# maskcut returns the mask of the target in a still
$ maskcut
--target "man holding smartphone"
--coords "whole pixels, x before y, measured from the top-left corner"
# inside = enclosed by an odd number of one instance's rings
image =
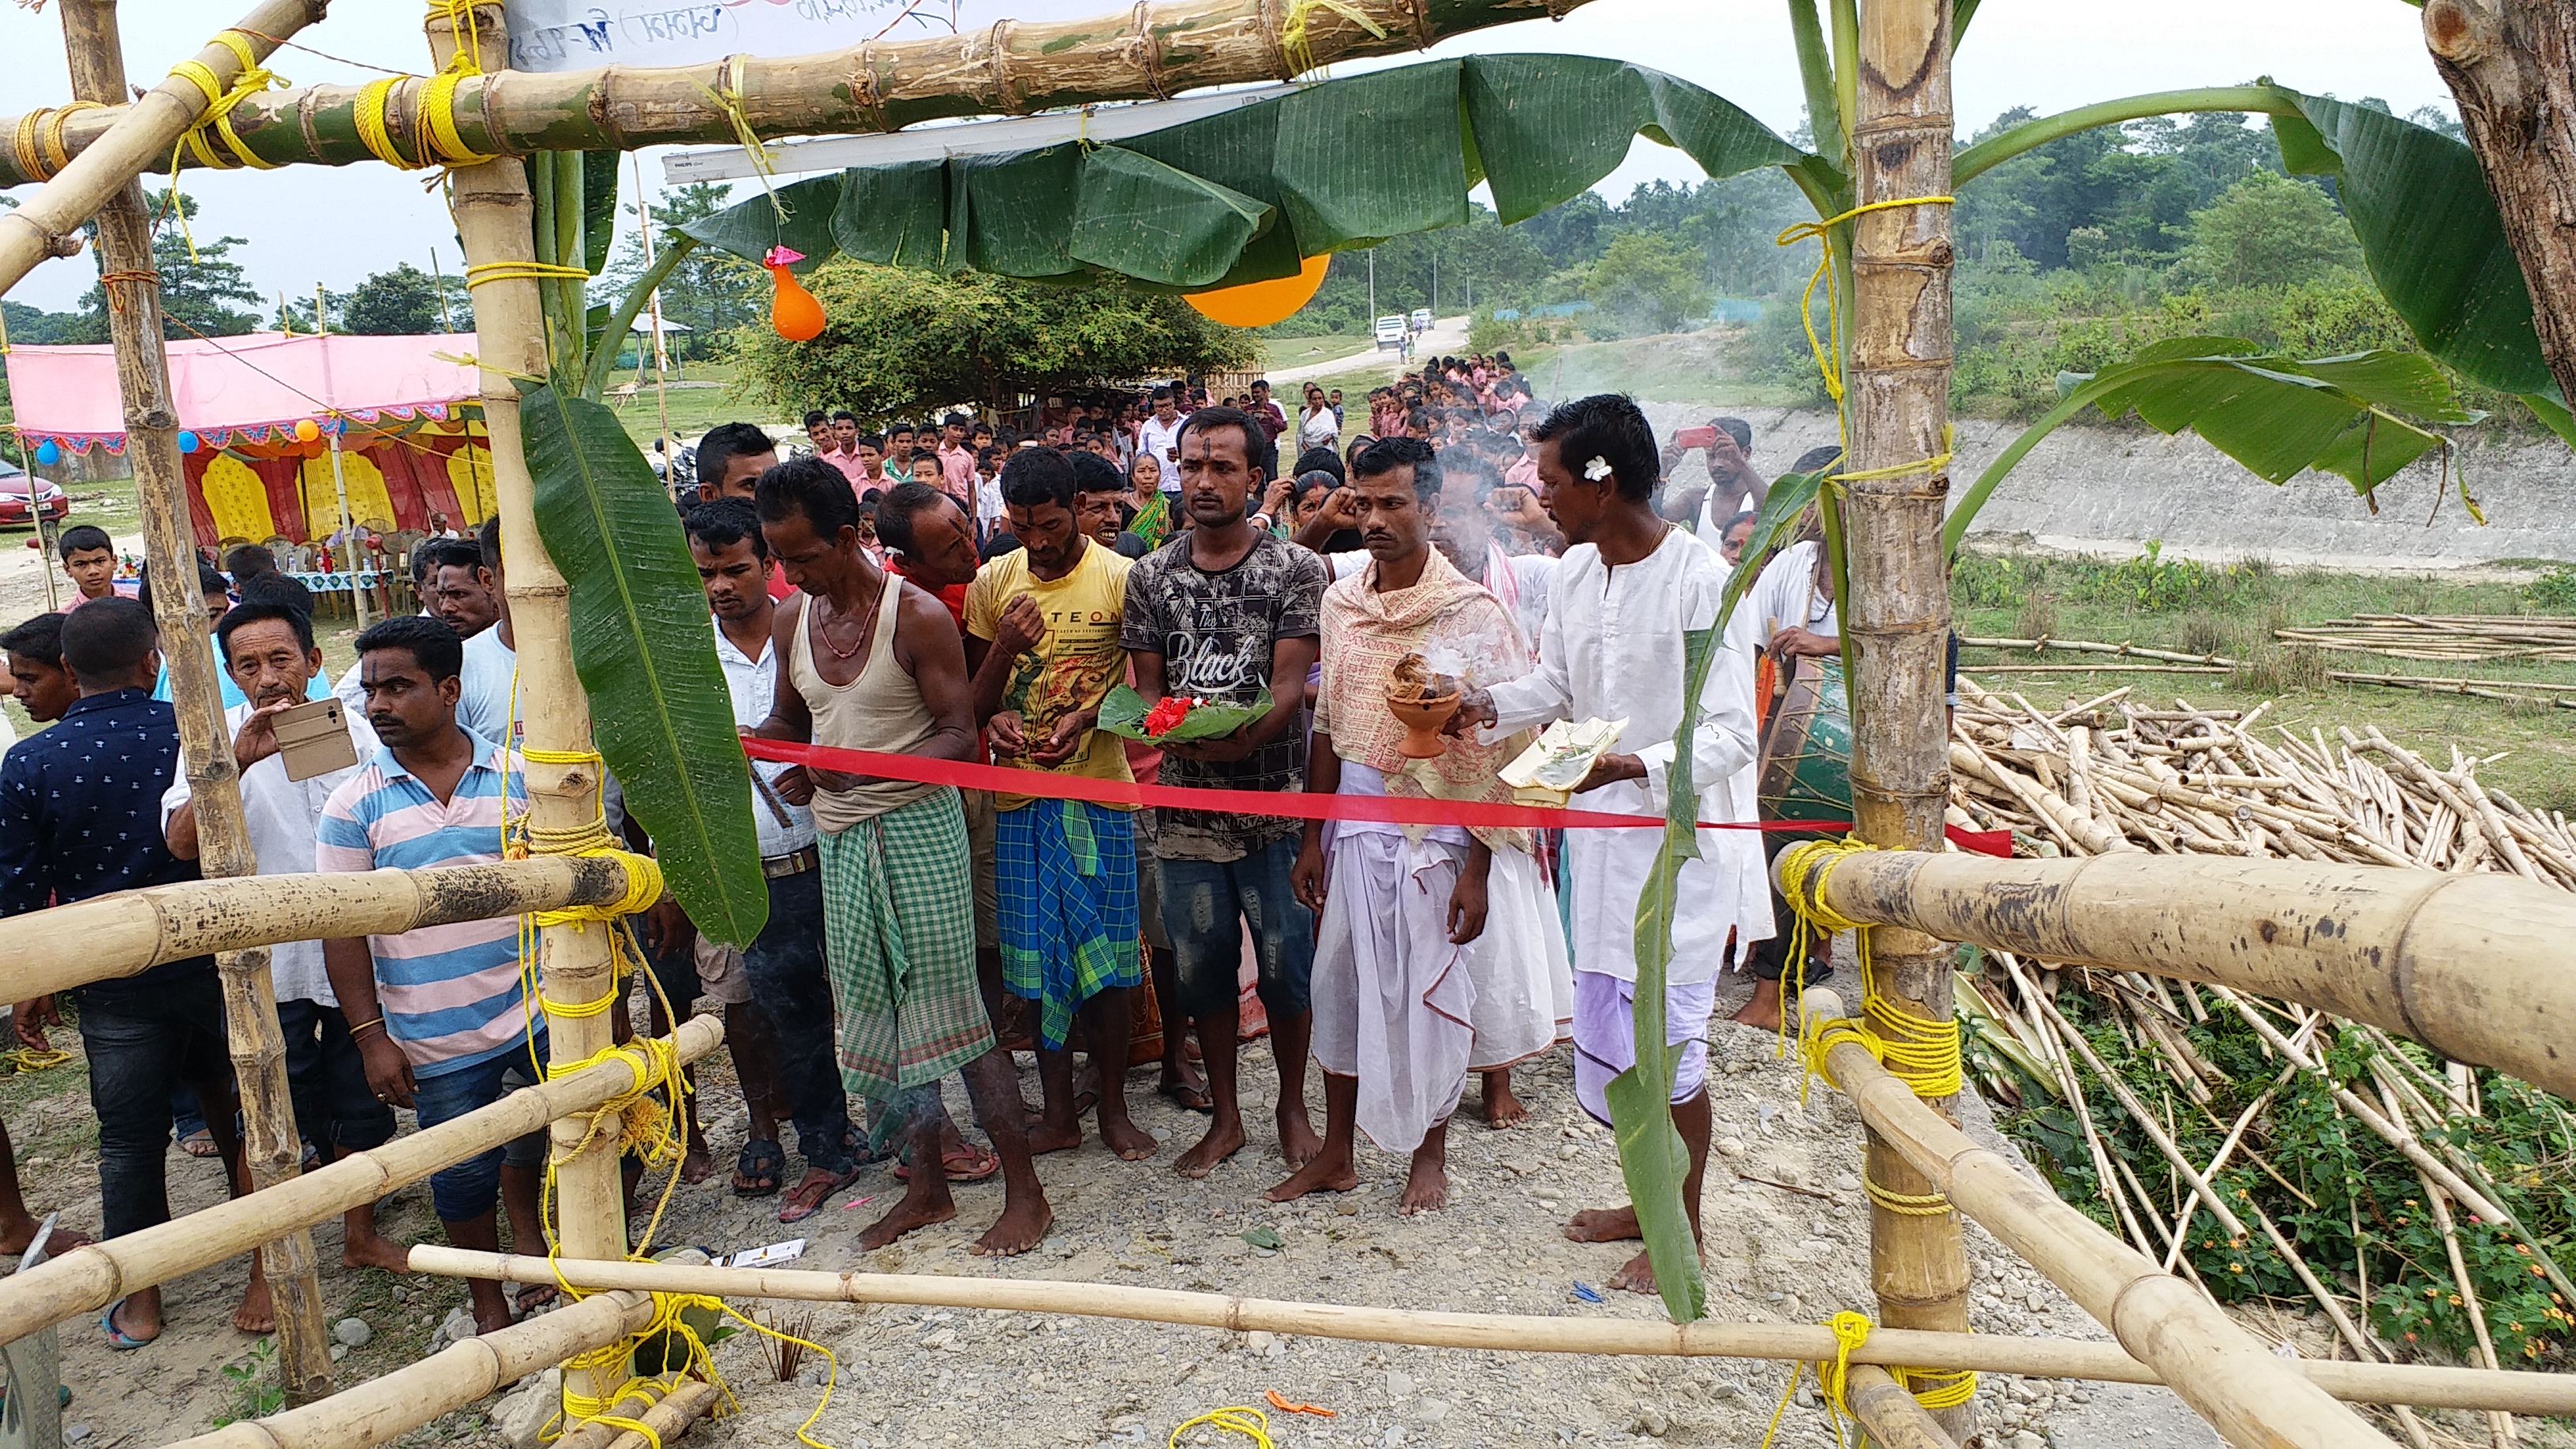
[[[1163,471],[1162,492],[1175,496],[1180,492],[1179,439],[1184,420],[1174,388],[1159,384],[1151,393],[1152,411],[1139,428],[1139,450],[1157,459]]]
[[[231,609],[217,626],[216,641],[233,680],[247,698],[227,712],[247,830],[260,874],[301,874],[315,870],[317,827],[326,801],[379,747],[374,732],[335,698],[307,703],[304,693],[323,668],[308,616],[289,603],[246,603]],[[281,942],[270,949],[270,966],[285,1046],[290,1093],[300,1136],[330,1160],[383,1145],[396,1131],[393,1111],[370,1092],[363,1060],[327,978],[320,941]],[[275,730],[280,714],[300,708],[340,710],[349,743],[348,763],[301,780],[292,779]],[[408,1251],[377,1234],[372,1203],[344,1213],[344,1266],[404,1271]],[[163,831],[172,856],[197,860],[201,846],[188,774],[179,768],[162,799]]]
[[[1659,461],[1668,478],[1676,464],[1691,450],[1703,451],[1709,482],[1666,493],[1661,511],[1666,519],[1687,524],[1713,549],[1722,547],[1725,521],[1741,511],[1758,511],[1769,492],[1769,483],[1750,465],[1751,427],[1741,418],[1717,417],[1703,427],[1680,429],[1663,449]]]

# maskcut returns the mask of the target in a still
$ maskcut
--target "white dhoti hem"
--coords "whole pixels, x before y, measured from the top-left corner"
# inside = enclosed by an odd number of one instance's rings
[[[1468,1066],[1470,1071],[1493,1070],[1533,1057],[1572,1035],[1573,978],[1555,898],[1532,855],[1506,849],[1494,851],[1488,876],[1486,925],[1479,937],[1465,948],[1467,973],[1475,991],[1469,1016],[1474,1035]]]
[[[1474,1037],[1475,986],[1465,966],[1463,949],[1449,942],[1446,920],[1451,892],[1468,855],[1468,847],[1433,839],[1411,844],[1399,834],[1343,830],[1334,841],[1313,973],[1313,1056],[1327,1073],[1358,1078],[1357,1125],[1381,1150],[1408,1155],[1455,1110],[1465,1084]]]

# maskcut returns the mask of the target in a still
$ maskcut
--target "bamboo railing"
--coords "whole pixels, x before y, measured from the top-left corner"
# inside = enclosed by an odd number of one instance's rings
[[[551,1123],[594,1108],[635,1087],[636,1073],[622,1062],[610,1061],[519,1090],[491,1105],[317,1169],[285,1182],[160,1225],[88,1245],[0,1281],[0,1342],[11,1341],[82,1314],[95,1313],[127,1292],[181,1277],[250,1250],[285,1226],[321,1222]],[[700,1016],[685,1023],[669,1038],[683,1063],[707,1055],[723,1040],[721,1021]]]
[[[549,150],[636,149],[678,143],[737,144],[736,117],[760,137],[889,132],[930,120],[1162,98],[1213,86],[1290,80],[1337,61],[1423,49],[1451,36],[1574,10],[1588,0],[1334,0],[1329,4],[1271,0],[1150,0],[1094,17],[1050,22],[1007,20],[964,34],[869,42],[846,50],[783,58],[744,56],[678,68],[622,66],[546,73],[508,72],[488,50],[485,75],[465,78],[448,106],[453,128],[472,152],[518,156]],[[228,117],[244,148],[266,165],[359,163],[372,160],[356,121],[363,85],[328,85],[267,92],[242,99]],[[121,108],[64,115],[0,116],[0,136],[34,123],[75,158],[99,142],[125,113]],[[431,154],[418,129],[425,75],[396,80],[382,110],[392,147],[407,159]],[[0,146],[0,188],[43,179]],[[179,128],[172,127],[154,143],[164,164]],[[0,269],[0,290],[24,273]],[[1291,15],[1297,19],[1298,43],[1287,38]]]
[[[302,940],[405,932],[416,928],[616,902],[627,890],[626,871],[612,860],[556,857],[408,871],[385,869],[365,873],[264,875],[230,880],[190,882],[117,893],[11,918],[10,989],[20,1000],[135,974],[168,961]]]
[[[2503,874],[2454,874],[2309,862],[2122,853],[2077,860],[1999,859],[1967,854],[1865,852],[1839,858],[1823,882],[1824,903],[1844,917],[2047,960],[2092,963],[2288,999],[2413,1039],[2450,1060],[2495,1068],[2562,1095],[2576,1095],[2576,1052],[2568,1048],[2568,1024],[2576,1021],[2576,972],[2568,965],[2568,942],[2576,939],[2576,895]]]

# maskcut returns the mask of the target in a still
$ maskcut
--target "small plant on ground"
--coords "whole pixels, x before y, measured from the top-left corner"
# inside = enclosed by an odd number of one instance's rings
[[[284,1406],[285,1392],[277,1367],[277,1338],[273,1335],[263,1339],[238,1361],[222,1365],[220,1371],[232,1396],[230,1404],[211,1421],[218,1430],[237,1421],[259,1419],[276,1413]]]

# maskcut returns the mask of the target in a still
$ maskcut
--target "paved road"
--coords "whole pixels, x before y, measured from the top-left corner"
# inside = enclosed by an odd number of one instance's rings
[[[1390,379],[1403,369],[1398,351],[1373,349],[1338,358],[1267,373],[1275,391],[1306,380],[1370,369]],[[1460,315],[1435,320],[1432,330],[1417,335],[1415,353],[1417,365],[1423,356],[1462,354],[1467,351],[1468,317]]]

